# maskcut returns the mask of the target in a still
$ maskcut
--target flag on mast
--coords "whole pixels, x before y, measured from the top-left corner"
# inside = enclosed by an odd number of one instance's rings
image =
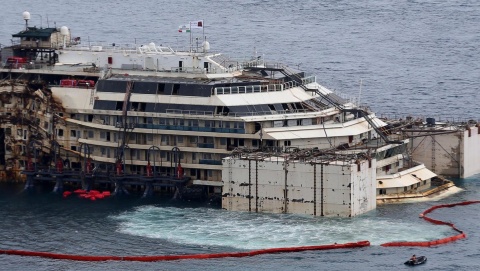
[[[180,25],[178,31],[179,32],[184,33],[188,33],[192,30],[189,29],[191,28],[186,25]]]
[[[190,29],[203,29],[203,20],[198,20],[196,21],[190,21]]]

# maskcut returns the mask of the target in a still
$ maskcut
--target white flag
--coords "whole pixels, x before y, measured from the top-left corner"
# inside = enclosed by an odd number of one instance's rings
[[[191,21],[190,24],[190,28],[193,29],[203,29],[203,20],[199,20],[197,21]]]

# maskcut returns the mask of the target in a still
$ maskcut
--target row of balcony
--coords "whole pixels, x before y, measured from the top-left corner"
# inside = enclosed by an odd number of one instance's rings
[[[221,160],[205,159],[199,159],[199,164],[216,165],[222,165],[222,161]]]
[[[135,128],[154,129],[172,130],[187,131],[211,132],[222,133],[228,133],[245,134],[245,129],[243,128],[229,128],[207,127],[190,126],[168,125],[146,124],[137,124],[139,123],[135,124]]]

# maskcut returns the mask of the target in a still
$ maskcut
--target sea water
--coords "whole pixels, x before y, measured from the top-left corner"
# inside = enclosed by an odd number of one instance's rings
[[[8,46],[12,35],[25,27],[21,12],[27,10],[32,14],[29,26],[69,26],[73,36],[80,36],[84,45],[93,42],[146,44],[153,42],[178,48],[196,45],[196,38],[207,36],[213,50],[237,57],[262,57],[268,62],[283,62],[317,76],[317,81],[331,89],[348,95],[371,107],[377,114],[400,118],[409,115],[454,120],[478,119],[478,77],[480,70],[479,36],[480,8],[478,1],[395,1],[391,0],[327,1],[236,1],[118,1],[114,0],[50,1],[1,0],[0,43]],[[369,240],[373,245],[367,248],[333,251],[314,251],[235,258],[148,263],[134,262],[78,262],[27,257],[0,255],[0,270],[354,270],[375,270],[408,269],[402,264],[411,254],[426,255],[429,261],[422,268],[430,270],[480,270],[479,235],[479,205],[437,210],[431,216],[438,219],[452,222],[467,233],[467,239],[432,248],[383,248],[378,244],[397,240],[412,241],[442,238],[456,233],[447,227],[433,225],[417,217],[419,213],[436,204],[480,199],[480,175],[469,178],[455,181],[464,191],[436,202],[381,205],[375,210],[356,218],[327,218],[293,215],[229,212],[206,205],[175,202],[168,198],[142,199],[138,196],[89,201],[75,197],[63,198],[44,186],[25,194],[21,185],[0,184],[0,248],[88,255],[159,255],[228,252],[266,248],[311,245]],[[178,26],[203,18],[206,31],[194,32],[192,45],[189,35],[178,33]]]
[[[478,213],[480,205],[474,205],[436,210],[430,216],[436,219],[453,222],[460,229],[466,232],[468,238],[450,244],[429,248],[382,248],[380,244],[392,241],[424,241],[438,239],[457,234],[450,227],[431,224],[417,217],[420,212],[436,204],[473,200],[480,198],[480,182],[478,177],[456,181],[463,191],[441,201],[403,204],[381,205],[375,210],[355,218],[330,218],[295,215],[230,212],[203,204],[177,202],[169,198],[158,197],[143,199],[138,195],[115,197],[94,201],[72,196],[65,198],[50,191],[51,187],[38,186],[36,190],[27,192],[19,184],[0,184],[0,214],[1,220],[0,249],[30,250],[79,255],[110,255],[119,256],[168,255],[246,251],[265,248],[301,246],[351,242],[369,240],[372,246],[365,248],[330,251],[317,251],[264,255],[245,258],[232,258],[148,263],[136,262],[79,262],[7,255],[0,255],[0,270],[109,270],[290,270],[316,269],[321,270],[350,270],[355,268],[363,270],[384,270],[392,268],[404,268],[403,261],[412,254],[425,255],[429,258],[428,269],[450,270],[453,265],[458,270],[475,270],[480,264],[478,249],[480,234],[478,230]]]

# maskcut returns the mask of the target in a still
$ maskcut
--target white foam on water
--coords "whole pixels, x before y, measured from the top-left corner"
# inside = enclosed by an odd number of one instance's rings
[[[295,215],[273,214],[259,214],[240,212],[229,212],[224,210],[203,208],[186,208],[143,206],[134,210],[111,217],[118,221],[118,231],[125,234],[167,240],[173,243],[204,246],[226,246],[241,249],[254,249],[314,245],[350,242],[369,240],[373,246],[387,242],[396,241],[424,241],[437,239],[456,234],[450,227],[434,225],[422,220],[411,222],[400,219],[390,219],[378,217],[338,218],[323,218]]]

